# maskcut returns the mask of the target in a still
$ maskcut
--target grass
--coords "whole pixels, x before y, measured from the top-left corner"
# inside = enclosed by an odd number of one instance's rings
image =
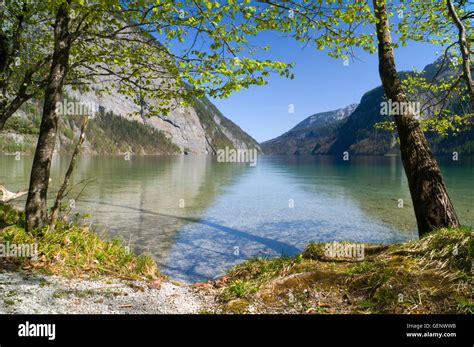
[[[472,270],[474,250],[472,231],[468,228],[436,230],[419,240],[389,245],[364,245],[365,257],[359,261],[329,258],[324,254],[325,244],[310,243],[303,252],[297,256],[266,259],[256,258],[236,266],[215,283],[216,291],[217,312],[232,313],[333,313],[470,314],[474,313]],[[121,278],[146,280],[156,278],[159,274],[156,264],[151,257],[144,255],[137,256],[129,251],[120,240],[105,241],[83,224],[59,222],[54,233],[38,232],[26,233],[24,229],[24,214],[7,205],[0,205],[0,241],[15,244],[38,244],[39,259],[14,259],[8,264],[30,271],[38,271],[70,277],[83,277],[108,276]],[[0,265],[5,265],[6,260],[2,259]],[[68,295],[72,293],[59,293],[56,295]]]
[[[148,280],[153,279],[159,276],[157,265],[151,256],[145,255],[135,255],[118,239],[107,241],[102,239],[86,225],[82,225],[63,222],[58,222],[54,232],[49,233],[44,230],[27,233],[24,228],[24,214],[8,205],[0,205],[0,242],[14,244],[37,244],[39,254],[36,260],[29,258],[6,258],[2,264],[35,271],[40,271],[50,274],[56,274],[68,277],[91,277],[110,276],[120,278]],[[8,260],[10,264],[4,264]]]
[[[324,244],[310,243],[299,256],[270,259],[252,259],[229,270],[226,276],[219,282],[217,299],[219,312],[236,313],[398,313],[406,314],[439,313],[473,314],[474,310],[472,279],[472,262],[474,251],[474,242],[470,228],[436,230],[419,240],[385,246],[377,245],[365,245],[365,257],[362,261],[328,259],[324,254]]]

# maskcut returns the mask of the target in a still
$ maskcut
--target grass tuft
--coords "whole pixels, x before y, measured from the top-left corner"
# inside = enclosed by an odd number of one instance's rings
[[[5,258],[23,269],[39,270],[51,274],[56,274],[68,277],[85,276],[89,277],[106,275],[116,277],[134,279],[152,279],[159,276],[157,265],[151,256],[145,255],[135,255],[125,246],[121,240],[116,239],[108,241],[102,239],[87,226],[63,222],[58,222],[54,232],[49,233],[45,230],[26,232],[24,228],[24,214],[6,205],[0,205],[0,243],[21,244],[36,244],[38,251],[38,259],[22,258]]]

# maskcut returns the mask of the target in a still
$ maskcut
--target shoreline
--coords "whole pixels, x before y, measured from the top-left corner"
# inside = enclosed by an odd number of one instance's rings
[[[212,301],[204,292],[190,286],[182,285],[162,279],[151,282],[125,280],[116,278],[88,279],[69,279],[59,276],[24,272],[0,271],[0,314],[198,314],[208,309],[208,302]]]
[[[155,261],[147,254],[137,255],[131,252],[118,240],[105,241],[86,226],[58,222],[54,233],[26,233],[23,228],[24,214],[4,204],[0,211],[0,237],[2,244],[37,244],[38,253],[36,259],[0,257],[0,313],[13,314],[27,313],[162,314],[223,314],[306,314],[311,313],[334,314],[372,314],[376,313],[397,314],[474,314],[473,282],[474,268],[474,234],[471,228],[445,229],[436,230],[417,240],[387,245],[344,242],[309,243],[303,251],[292,257],[253,258],[233,267],[216,280],[187,284],[175,282],[160,273]]]
[[[111,276],[68,278],[58,275],[45,274],[26,267],[8,270],[0,261],[0,314],[33,314],[37,313],[56,314],[368,314],[380,313],[391,314],[474,314],[474,304],[472,275],[474,270],[471,266],[474,241],[474,234],[465,230],[442,230],[434,232],[429,238],[390,245],[365,244],[365,256],[347,254],[341,257],[328,256],[327,247],[335,244],[309,244],[301,254],[293,257],[261,258],[251,259],[230,269],[226,274],[215,280],[190,284],[176,282],[164,276],[147,280],[133,280]],[[358,246],[350,243],[340,243],[341,246]]]

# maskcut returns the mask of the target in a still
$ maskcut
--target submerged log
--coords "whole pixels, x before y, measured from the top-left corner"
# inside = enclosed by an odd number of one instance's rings
[[[27,194],[28,192],[28,190],[24,190],[19,192],[14,193],[9,191],[2,185],[0,185],[0,202],[4,203],[7,202],[14,200],[23,196]]]

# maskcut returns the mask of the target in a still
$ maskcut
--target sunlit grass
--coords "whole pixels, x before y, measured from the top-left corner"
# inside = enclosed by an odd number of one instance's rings
[[[52,274],[59,274],[67,277],[96,276],[104,275],[132,279],[152,279],[159,275],[157,266],[154,260],[148,255],[136,255],[125,246],[122,241],[117,239],[108,241],[102,239],[87,226],[63,222],[58,222],[54,232],[47,232],[47,229],[34,231],[29,233],[24,230],[24,214],[9,206],[1,205],[0,210],[0,230],[0,242],[14,244],[37,244],[38,250],[38,259],[18,258],[10,260],[21,268],[42,271]]]
[[[251,312],[290,313],[473,313],[471,260],[474,253],[474,243],[470,228],[439,229],[418,240],[386,246],[376,245],[365,245],[366,251],[364,260],[331,260],[324,255],[324,244],[310,243],[300,255],[292,257],[265,259],[252,259],[229,270],[219,290],[218,299],[221,311],[239,313]]]

